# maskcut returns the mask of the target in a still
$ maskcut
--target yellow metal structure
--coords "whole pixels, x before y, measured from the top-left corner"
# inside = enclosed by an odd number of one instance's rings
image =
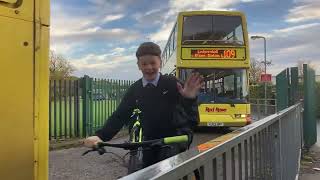
[[[1,122],[0,129],[0,179],[9,180],[44,180],[48,179],[48,80],[49,76],[48,65],[49,37],[49,0],[0,0],[0,67],[0,81],[1,85],[0,96],[0,118]]]
[[[244,74],[248,75],[248,71],[250,67],[250,61],[248,39],[247,24],[245,16],[242,12],[234,11],[192,11],[188,12],[183,12],[179,13],[176,24],[175,24],[162,54],[162,65],[161,72],[171,74],[182,80],[181,73],[184,70],[193,69],[197,71],[218,70],[221,72],[229,70],[244,70]],[[236,17],[241,19],[241,27],[242,44],[233,45],[220,43],[220,44],[208,43],[211,39],[201,40],[202,44],[184,44],[183,35],[184,31],[197,31],[198,25],[190,26],[188,30],[184,29],[185,17],[195,17],[193,16],[201,17],[208,16],[231,17]],[[199,103],[200,126],[245,126],[251,122],[250,109],[250,103],[239,103],[235,102],[231,103],[220,103],[211,101],[213,103]],[[212,27],[223,25],[228,26],[228,20],[219,25],[213,23]],[[244,88],[248,89],[248,77],[244,82]],[[211,80],[211,85],[217,81],[216,79]],[[200,40],[194,39],[189,41],[195,42]],[[204,24],[197,22],[200,27]],[[202,34],[196,34],[199,36]]]

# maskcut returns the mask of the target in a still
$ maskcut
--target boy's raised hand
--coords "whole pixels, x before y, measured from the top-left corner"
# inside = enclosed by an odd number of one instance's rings
[[[177,86],[178,90],[182,96],[186,98],[190,98],[192,99],[196,97],[198,93],[198,92],[203,85],[203,77],[198,73],[192,73],[187,79],[185,82],[184,87],[179,83],[177,83]]]

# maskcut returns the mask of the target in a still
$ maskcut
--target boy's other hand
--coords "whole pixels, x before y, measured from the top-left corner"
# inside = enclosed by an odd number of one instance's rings
[[[178,90],[182,96],[186,98],[190,98],[192,99],[196,97],[198,93],[198,92],[203,85],[203,77],[198,73],[192,73],[187,79],[185,82],[184,87],[179,83],[177,83],[177,86]]]
[[[86,147],[91,148],[99,142],[103,142],[102,141],[98,136],[91,136],[89,137],[84,140],[84,144]]]

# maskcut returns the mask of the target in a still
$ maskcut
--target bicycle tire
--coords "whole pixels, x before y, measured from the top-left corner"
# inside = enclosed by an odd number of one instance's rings
[[[129,161],[128,166],[128,174],[130,174],[139,170],[143,168],[142,153],[142,148],[139,148],[138,151],[130,151]]]

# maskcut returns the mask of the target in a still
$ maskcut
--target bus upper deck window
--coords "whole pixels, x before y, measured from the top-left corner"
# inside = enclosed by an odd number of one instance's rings
[[[183,21],[183,25],[182,44],[185,45],[207,45],[205,44],[213,45],[217,44],[218,45],[244,45],[243,37],[242,22],[241,17],[239,16],[206,15],[197,15],[193,16],[185,16]]]

